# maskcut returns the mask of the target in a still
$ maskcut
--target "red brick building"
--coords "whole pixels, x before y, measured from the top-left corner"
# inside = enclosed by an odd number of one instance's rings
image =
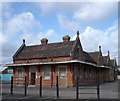
[[[76,77],[79,76],[80,83],[83,84],[92,84],[97,81],[96,80],[96,76],[99,75],[100,81],[101,82],[105,82],[112,81],[116,80],[116,69],[117,65],[115,60],[110,60],[109,52],[108,51],[108,56],[102,56],[101,46],[99,46],[99,50],[95,52],[91,52],[89,53],[83,50],[80,40],[79,36],[79,32],[77,32],[77,36],[75,40],[74,41],[70,41],[70,37],[67,35],[63,37],[63,42],[53,43],[48,43],[48,39],[44,38],[41,40],[41,44],[40,45],[26,46],[25,41],[23,39],[23,43],[14,55],[13,58],[13,64],[8,65],[8,66],[13,68],[14,74],[14,80],[20,81],[16,83],[18,84],[24,80],[22,78],[26,76],[28,85],[34,85],[38,86],[40,81],[40,76],[42,76],[43,86],[55,86],[56,84],[56,77],[58,74],[59,78],[59,85],[62,86],[74,86],[76,81]]]

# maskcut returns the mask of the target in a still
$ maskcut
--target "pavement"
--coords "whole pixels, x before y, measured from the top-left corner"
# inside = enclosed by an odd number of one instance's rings
[[[55,100],[53,99],[58,99],[56,96],[56,88],[54,87],[43,87],[42,92],[42,97],[39,96],[39,87],[27,87],[27,96],[24,95],[24,86],[20,86],[14,87],[13,94],[12,96],[10,93],[10,84],[2,84],[1,87],[2,87],[1,92],[1,97],[3,101],[5,101],[12,100],[12,101],[16,99],[16,101],[20,100],[24,101],[22,100],[25,99],[23,100],[28,99],[45,100],[51,100],[49,99]],[[120,77],[117,81],[113,82],[105,83],[100,85],[100,99],[108,99],[110,100],[111,98],[111,101],[115,101],[115,100],[119,99],[118,101],[120,101],[119,96],[120,92],[119,86],[120,82]],[[68,87],[66,88],[60,88],[59,95],[59,99],[72,99],[76,99],[76,87]],[[79,94],[79,99],[92,99],[91,101],[95,101],[93,100],[97,99],[97,94]],[[95,93],[96,91],[97,90],[89,89],[91,87],[90,85],[88,89],[80,89],[79,92],[91,92]],[[91,100],[84,100],[86,101],[90,101]]]

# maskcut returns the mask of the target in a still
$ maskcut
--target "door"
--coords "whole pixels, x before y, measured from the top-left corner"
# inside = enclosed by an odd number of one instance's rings
[[[36,67],[35,66],[31,66],[29,69],[30,75],[29,73],[30,81],[30,85],[35,85],[36,77]]]
[[[31,85],[35,85],[35,83],[36,73],[31,73]]]
[[[57,67],[59,68],[59,86],[62,87],[66,87],[67,85],[67,76],[66,71],[67,73],[66,69],[67,71],[67,66],[61,66]]]

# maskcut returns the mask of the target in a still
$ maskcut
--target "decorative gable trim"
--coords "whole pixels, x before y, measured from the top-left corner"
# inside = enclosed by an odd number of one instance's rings
[[[72,49],[70,53],[71,59],[78,59],[84,61],[85,59],[83,52],[82,46],[80,40],[79,35],[79,31],[77,31],[77,36],[72,48]],[[77,54],[77,55],[76,56],[76,54]]]
[[[22,44],[13,56],[13,60],[20,52],[26,45],[25,44],[25,40],[23,38],[23,43]]]

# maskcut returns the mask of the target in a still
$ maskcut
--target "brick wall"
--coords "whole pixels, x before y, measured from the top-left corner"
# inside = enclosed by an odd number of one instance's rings
[[[73,66],[72,65],[68,65],[67,68],[67,86],[73,86]]]
[[[14,60],[14,63],[34,63],[41,62],[45,62],[58,61],[62,60],[63,61],[70,60],[70,57],[68,56],[64,56],[66,57],[59,57],[49,58],[45,59],[47,58],[43,59],[33,59],[27,60],[29,59],[19,60]]]
[[[81,84],[94,84],[96,81],[96,67],[92,67],[91,65],[91,67],[86,65],[76,64],[77,65],[73,64],[64,64],[62,65],[64,67],[65,66],[67,71],[66,74],[66,82],[65,79],[63,79],[59,78],[60,86],[74,86],[76,83],[76,81],[75,76],[76,78],[79,74],[80,81],[78,82]],[[43,86],[47,86],[51,87],[52,86],[56,86],[56,78],[59,72],[59,66],[61,66],[61,65],[57,64],[59,65],[50,65],[51,68],[50,73],[50,80],[45,80],[44,77],[44,65],[42,65],[34,66],[33,68],[35,67],[36,68],[36,72],[34,73],[36,73],[35,84],[37,86],[39,86],[40,82],[40,76],[42,76],[42,80]],[[16,67],[14,70],[14,84],[16,79],[17,81],[17,72],[18,68],[22,68],[23,70],[23,77],[26,76],[27,76],[27,82],[29,86],[30,84],[30,80],[31,76],[30,71],[30,66],[26,66],[22,67]],[[105,69],[101,68],[103,69],[98,68],[100,77],[100,82],[105,82],[109,81],[110,77],[109,79],[109,69]],[[79,73],[79,68],[82,68],[82,73]],[[20,81],[16,83],[21,83],[24,81],[20,80]],[[92,68],[92,72],[89,71],[90,68]]]

